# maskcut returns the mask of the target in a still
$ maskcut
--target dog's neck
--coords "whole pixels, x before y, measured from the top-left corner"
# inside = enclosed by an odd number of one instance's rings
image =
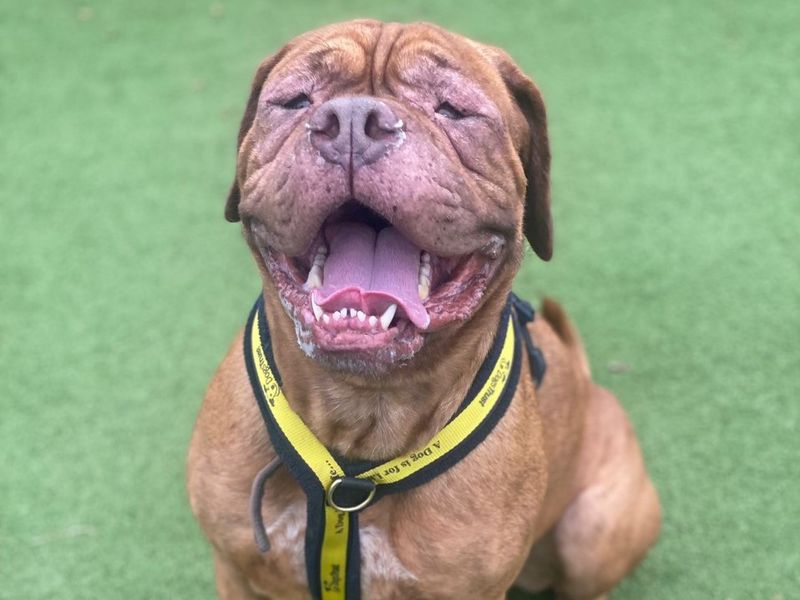
[[[442,428],[456,411],[494,340],[486,332],[496,330],[504,302],[488,302],[466,323],[459,327],[457,344],[453,343],[454,333],[442,332],[425,346],[414,360],[414,368],[401,367],[382,377],[365,377],[334,371],[324,367],[305,355],[297,343],[293,322],[272,295],[266,295],[266,306],[276,363],[282,378],[283,388],[291,406],[326,447],[348,458],[373,460],[388,459],[420,446]]]

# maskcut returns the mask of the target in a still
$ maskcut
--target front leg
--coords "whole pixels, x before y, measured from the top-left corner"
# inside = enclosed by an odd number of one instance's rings
[[[215,574],[217,593],[220,600],[268,600],[267,597],[259,595],[252,589],[243,573],[229,560],[215,550],[214,555]]]
[[[581,491],[569,504],[552,531],[535,545],[519,580],[520,585],[535,583],[549,585],[556,591],[556,600],[602,600],[638,564],[655,541],[660,527],[660,506],[656,492],[647,474],[638,442],[629,420],[615,397],[606,390],[594,384],[589,401],[581,468],[578,475],[577,486]]]

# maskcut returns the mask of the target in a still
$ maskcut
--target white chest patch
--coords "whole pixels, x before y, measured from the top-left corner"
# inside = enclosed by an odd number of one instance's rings
[[[395,582],[405,582],[415,580],[415,576],[400,562],[393,549],[384,530],[372,525],[360,528],[360,541],[362,561],[362,577],[363,583],[367,588],[372,584],[380,581],[388,583]]]
[[[291,570],[297,581],[301,582],[306,580],[305,572],[304,541],[306,518],[306,511],[304,503],[293,503],[284,509],[276,519],[268,524],[266,528],[271,547],[270,552],[279,553],[290,558]]]
[[[404,566],[395,553],[384,530],[376,526],[371,525],[360,527],[361,562],[362,586],[366,589],[377,583],[387,584],[413,581],[417,578]],[[283,510],[278,517],[267,526],[267,531],[271,545],[271,551],[289,557],[293,575],[298,582],[306,582],[304,549],[306,522],[305,503],[294,503]]]

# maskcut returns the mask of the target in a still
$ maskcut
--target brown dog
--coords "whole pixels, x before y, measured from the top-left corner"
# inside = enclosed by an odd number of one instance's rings
[[[387,460],[427,444],[453,417],[492,345],[527,238],[541,259],[550,259],[552,245],[548,175],[550,159],[543,102],[536,87],[502,51],[425,24],[404,25],[361,20],[324,28],[296,38],[259,66],[241,125],[237,171],[226,209],[228,220],[239,220],[262,275],[265,310],[283,390],[295,412],[323,444],[340,457]],[[559,598],[600,599],[639,562],[658,535],[661,511],[630,424],[614,396],[592,382],[580,339],[557,304],[548,302],[528,330],[546,358],[547,370],[540,388],[534,385],[528,360],[522,360],[520,381],[506,411],[482,443],[446,471],[421,486],[383,498],[360,513],[361,595],[364,599],[501,599],[514,583],[528,590],[554,589]],[[272,549],[261,555],[254,544],[248,508],[252,479],[275,456],[246,371],[240,334],[210,385],[190,444],[188,484],[192,508],[213,545],[218,593],[223,598],[289,600],[310,597],[304,559],[306,496],[287,469],[279,469],[266,487],[262,508]]]

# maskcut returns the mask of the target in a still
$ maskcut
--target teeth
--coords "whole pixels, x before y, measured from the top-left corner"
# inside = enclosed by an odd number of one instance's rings
[[[397,305],[393,303],[388,307],[380,318],[380,323],[383,330],[388,330],[390,324],[396,313]]]
[[[307,278],[306,285],[306,289],[315,289],[322,286],[323,278],[323,269],[327,254],[327,248],[322,244],[317,250],[313,260],[312,265]]]
[[[432,272],[431,265],[431,258],[430,254],[426,252],[422,252],[420,259],[420,265],[418,279],[418,294],[421,300],[426,300],[430,294],[431,280],[430,282]]]
[[[321,266],[314,264],[311,268],[308,275],[307,280],[305,285],[307,289],[314,289],[318,288],[322,286],[322,270]]]
[[[430,291],[430,285],[429,281],[420,279],[420,283],[418,285],[418,294],[421,300],[425,300],[428,298]]]
[[[383,330],[388,330],[396,314],[397,308],[397,304],[391,304],[380,317],[373,315],[368,315],[363,311],[352,308],[345,308],[329,313],[325,312],[316,302],[312,295],[311,301],[312,309],[317,320],[327,324],[345,319],[349,318],[356,318],[361,322],[367,322],[372,329],[377,329],[378,323]]]
[[[319,307],[315,301],[313,294],[311,296],[311,303],[313,312],[317,321],[322,317],[324,313],[323,308]]]

